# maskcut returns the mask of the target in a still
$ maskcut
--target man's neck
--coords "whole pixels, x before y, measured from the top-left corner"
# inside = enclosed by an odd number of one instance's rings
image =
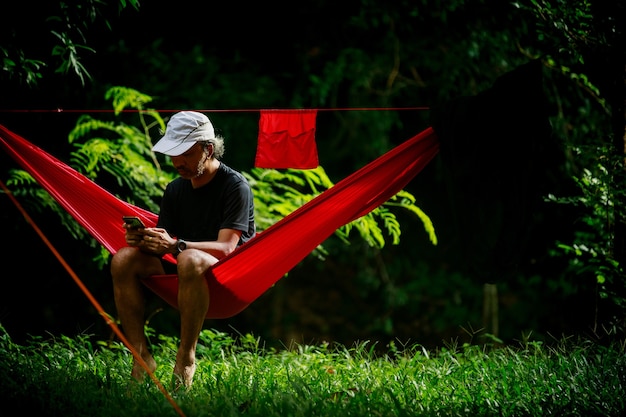
[[[198,188],[207,184],[214,178],[220,166],[220,161],[216,159],[211,159],[207,161],[205,166],[206,168],[202,175],[195,177],[191,179],[192,187],[194,188]]]

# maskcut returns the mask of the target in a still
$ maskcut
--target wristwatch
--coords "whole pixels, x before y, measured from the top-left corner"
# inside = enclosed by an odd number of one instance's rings
[[[187,244],[184,240],[180,239],[179,238],[176,242],[176,248],[178,252],[179,254],[187,248]]]

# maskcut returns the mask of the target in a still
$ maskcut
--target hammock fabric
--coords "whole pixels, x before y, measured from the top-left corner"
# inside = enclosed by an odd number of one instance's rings
[[[352,174],[278,222],[213,266],[206,274],[211,296],[211,303],[206,317],[215,319],[232,317],[243,310],[273,285],[340,227],[368,213],[402,190],[439,152],[439,143],[434,130],[429,127]],[[148,227],[156,225],[157,215],[121,200],[75,170],[0,124],[0,142],[6,151],[102,245],[113,254],[125,244],[121,218],[125,215],[137,215]],[[176,275],[157,275],[145,280],[144,284],[173,307],[177,308],[178,281]],[[167,255],[166,260],[175,263],[174,258]]]

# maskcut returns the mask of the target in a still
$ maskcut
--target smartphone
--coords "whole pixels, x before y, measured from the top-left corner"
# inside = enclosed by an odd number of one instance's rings
[[[128,224],[133,228],[144,228],[146,227],[144,223],[143,223],[141,219],[135,216],[123,216],[123,221],[127,224]]]

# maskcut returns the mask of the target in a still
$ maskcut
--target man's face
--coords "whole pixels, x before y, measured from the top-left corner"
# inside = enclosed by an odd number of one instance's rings
[[[171,156],[170,158],[174,167],[175,167],[181,177],[187,179],[191,179],[202,175],[206,169],[205,162],[209,159],[204,147],[201,143],[196,143],[186,152],[178,156]]]

